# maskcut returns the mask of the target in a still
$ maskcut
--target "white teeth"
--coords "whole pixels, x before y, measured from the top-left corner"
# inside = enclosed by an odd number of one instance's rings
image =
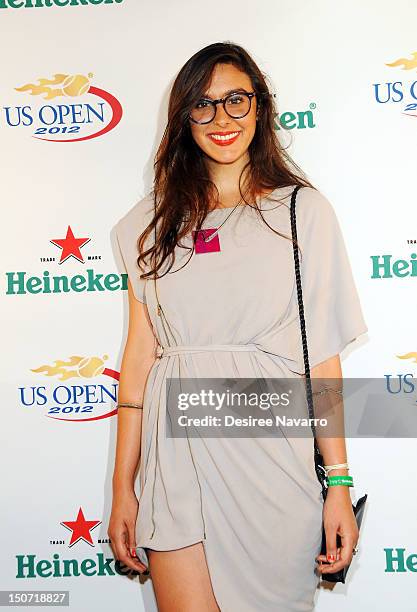
[[[210,137],[216,140],[226,141],[234,138],[239,134],[239,132],[235,132],[227,135],[224,135],[210,134]]]

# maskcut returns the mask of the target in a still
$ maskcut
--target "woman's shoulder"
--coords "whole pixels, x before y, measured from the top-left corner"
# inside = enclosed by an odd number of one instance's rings
[[[297,207],[307,213],[313,214],[317,214],[333,208],[329,200],[322,191],[313,186],[307,186],[301,185],[296,195],[296,203]],[[283,187],[279,187],[272,192],[271,196],[276,197],[285,202],[289,206],[293,192],[297,185],[290,185]]]
[[[333,221],[336,214],[333,205],[323,192],[317,188],[303,185],[298,190],[296,194],[296,213],[297,225],[304,226],[320,222]],[[285,205],[285,209],[289,212],[290,208],[292,195],[297,185],[291,185],[283,187],[278,187],[271,193],[267,200],[272,203],[279,202]]]
[[[142,232],[150,222],[152,217],[154,204],[153,193],[151,192],[138,201],[119,218],[116,223],[116,229],[124,231],[134,231],[136,234],[140,227]]]
[[[324,229],[338,223],[338,221],[335,209],[328,197],[319,188],[302,185],[296,194],[296,203],[295,208],[297,228],[300,232],[308,232],[314,229],[317,231],[320,226]],[[276,190],[275,193],[279,195],[289,211],[291,203],[291,197],[296,185],[286,187]]]

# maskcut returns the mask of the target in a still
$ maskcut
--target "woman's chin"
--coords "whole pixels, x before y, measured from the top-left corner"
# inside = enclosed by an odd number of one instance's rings
[[[241,158],[244,151],[235,152],[231,151],[217,151],[209,150],[211,151],[206,151],[206,155],[213,161],[220,164],[232,164],[236,162]]]

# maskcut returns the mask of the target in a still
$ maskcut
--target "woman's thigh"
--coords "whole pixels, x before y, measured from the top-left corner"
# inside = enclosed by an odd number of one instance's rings
[[[215,599],[212,587],[204,550],[202,542],[179,549],[168,551],[158,551],[151,549],[147,549],[149,560],[149,567],[159,612],[219,612],[220,610]]]

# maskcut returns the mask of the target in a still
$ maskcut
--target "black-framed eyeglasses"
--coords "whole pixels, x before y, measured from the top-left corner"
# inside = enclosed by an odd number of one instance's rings
[[[189,114],[190,120],[197,124],[206,124],[211,122],[215,117],[218,104],[222,103],[224,109],[228,116],[234,119],[239,119],[244,117],[249,113],[251,108],[252,98],[258,95],[256,92],[236,92],[228,95],[223,98],[212,100],[208,98],[202,98],[194,105]]]

